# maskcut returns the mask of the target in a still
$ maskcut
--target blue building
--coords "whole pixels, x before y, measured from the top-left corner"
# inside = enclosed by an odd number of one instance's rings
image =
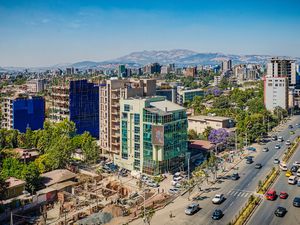
[[[94,137],[98,139],[99,137],[99,86],[85,80],[75,80],[69,82],[65,85],[57,86],[52,86],[51,97],[51,104],[49,118],[51,122],[58,122],[67,119],[74,122],[76,126],[76,130],[77,134],[81,134],[87,131]]]
[[[34,130],[42,129],[45,118],[45,102],[43,97],[35,96],[23,96],[25,97],[7,98],[2,99],[2,120],[1,127],[8,129],[16,129],[25,134],[27,128]]]

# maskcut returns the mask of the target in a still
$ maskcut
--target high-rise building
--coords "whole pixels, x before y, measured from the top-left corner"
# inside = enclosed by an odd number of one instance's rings
[[[126,70],[126,69],[125,65],[119,65],[118,68],[118,77],[127,77]]]
[[[67,119],[74,122],[76,126],[76,133],[81,134],[87,130],[93,137],[98,138],[99,136],[99,86],[86,80],[73,80],[68,82],[65,84],[56,86],[52,86],[51,90],[50,99],[51,104],[49,117],[51,122],[58,122]]]
[[[146,74],[150,74],[161,73],[161,67],[159,63],[151,63],[153,64],[149,64],[144,67],[144,73]]]
[[[121,128],[121,151],[119,156],[115,156],[115,162],[120,166],[127,169],[141,172],[153,175],[157,175],[169,171],[173,171],[184,168],[187,150],[187,120],[186,109],[176,104],[166,100],[164,97],[152,97],[148,98],[132,98],[120,100],[121,120],[120,124]]]
[[[288,109],[288,78],[286,77],[275,77],[267,76],[265,77],[264,78],[264,101],[266,109],[272,111],[278,106],[284,109]]]
[[[42,129],[45,118],[45,102],[43,97],[37,96],[19,95],[21,96],[10,97],[6,97],[2,99],[2,106],[1,104],[2,116],[1,127],[8,129],[16,129],[23,133],[26,132],[26,128],[30,128],[31,130],[35,130]]]
[[[100,113],[99,111],[100,123],[100,147],[103,153],[109,153],[113,158],[113,154],[119,154],[120,148],[120,99],[138,96],[140,97],[145,96],[154,96],[156,93],[156,80],[147,79],[135,81],[136,80],[127,80],[107,80],[100,85],[100,94],[99,105]]]
[[[46,81],[45,79],[35,79],[28,81],[26,84],[28,88],[28,91],[31,92],[35,93],[39,92],[44,91],[45,87]]]
[[[193,101],[194,97],[199,96],[204,96],[204,92],[203,89],[197,88],[199,89],[190,89],[188,90],[181,87],[178,87],[177,90],[177,104],[181,105],[181,106],[185,104],[186,103]]]
[[[292,87],[296,85],[297,84],[296,75],[296,65],[295,60],[282,59],[276,58],[272,58],[270,62],[267,65],[267,76],[276,77],[287,77],[288,79],[288,85]]]
[[[226,60],[222,61],[222,63],[221,68],[223,72],[229,71],[232,70],[232,60]]]
[[[197,74],[197,67],[190,67],[186,68],[184,72],[184,76],[189,77],[195,77]]]

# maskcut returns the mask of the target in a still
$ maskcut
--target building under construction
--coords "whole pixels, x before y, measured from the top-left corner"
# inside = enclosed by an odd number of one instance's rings
[[[51,103],[49,117],[50,121],[54,122],[58,122],[67,119],[74,122],[76,126],[76,133],[81,134],[87,130],[94,138],[99,138],[99,86],[86,80],[73,80],[61,85],[51,87],[51,97],[50,99]]]

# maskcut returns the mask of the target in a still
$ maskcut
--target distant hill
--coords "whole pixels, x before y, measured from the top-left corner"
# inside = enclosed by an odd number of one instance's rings
[[[195,65],[211,65],[220,64],[222,60],[229,59],[233,60],[233,64],[249,63],[258,64],[265,64],[268,60],[275,56],[265,55],[238,55],[234,54],[214,53],[199,53],[194,51],[183,49],[175,49],[173,50],[160,50],[146,51],[134,52],[124,56],[114,59],[100,62],[90,61],[82,61],[74,63],[63,64],[59,64],[47,67],[43,67],[27,68],[33,71],[39,71],[49,69],[58,69],[56,68],[64,69],[67,67],[72,67],[84,70],[84,69],[95,68],[115,68],[119,64],[125,64],[131,67],[138,67],[142,66],[146,64],[157,62],[161,64],[165,64],[174,63],[178,66]],[[14,67],[0,67],[0,71],[13,71],[11,70],[19,71],[26,68]],[[299,64],[300,62],[300,57],[296,57],[278,56],[281,57],[296,59]]]

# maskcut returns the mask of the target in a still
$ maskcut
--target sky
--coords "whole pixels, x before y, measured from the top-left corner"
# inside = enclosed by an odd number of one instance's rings
[[[293,57],[300,56],[300,0],[294,0],[208,0],[77,0],[0,0],[0,66],[20,66],[25,67],[44,66],[89,60],[94,61],[102,61],[116,58],[135,51],[154,50],[188,49],[198,52],[220,52],[230,54],[263,54],[280,56],[284,55]]]

